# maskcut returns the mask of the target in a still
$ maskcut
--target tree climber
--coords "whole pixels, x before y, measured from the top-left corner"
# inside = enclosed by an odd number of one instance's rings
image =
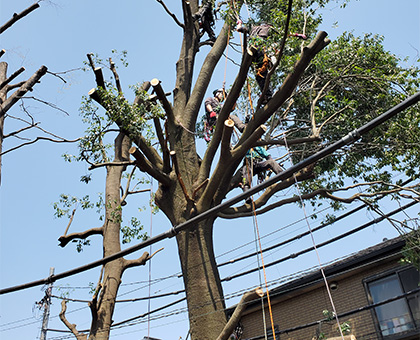
[[[250,44],[256,48],[256,52],[253,58],[253,63],[256,76],[256,81],[262,93],[264,87],[267,76],[269,70],[273,65],[270,57],[268,56],[267,51],[268,50],[266,42],[271,30],[275,30],[272,25],[264,23],[257,26],[252,26],[250,33]],[[241,20],[238,20],[236,30],[242,33],[247,33],[248,30]],[[273,93],[269,83],[265,96],[263,103],[267,103],[271,98]],[[303,40],[307,39],[306,35],[298,33],[291,33],[287,35],[289,36],[299,38]]]
[[[227,95],[224,89],[222,88],[213,91],[213,96],[206,99],[204,103],[205,109],[204,134],[204,138],[208,143],[211,139],[211,136],[215,127],[218,115],[222,107],[222,103]],[[231,114],[229,117],[234,123],[235,127],[241,132],[243,131],[246,125],[235,115]]]
[[[200,34],[200,39],[206,32],[209,38],[208,41],[213,42],[217,39],[213,29],[215,22],[213,12],[213,5],[211,0],[204,0],[201,7],[199,9],[193,16],[194,21],[198,20],[200,29],[201,29]]]
[[[253,62],[256,80],[261,92],[263,91],[269,68],[273,66],[270,58],[268,57],[267,52],[266,41],[273,26],[265,23],[260,25],[252,27],[250,33],[250,44],[256,48],[256,52],[253,57]],[[243,24],[241,20],[238,20],[236,30],[239,32],[245,33],[249,31]],[[264,103],[267,103],[271,98],[273,93],[271,87],[269,85],[264,98]]]
[[[276,162],[266,150],[266,149],[260,146],[255,147],[250,149],[247,153],[244,160],[244,164],[241,170],[242,174],[242,178],[241,187],[244,192],[250,189],[251,180],[251,176],[264,174],[265,171],[269,169],[273,171],[276,174],[280,173],[283,169],[281,165]],[[251,198],[249,197],[245,200],[248,205],[251,201]],[[264,178],[260,178],[260,180],[264,180]]]

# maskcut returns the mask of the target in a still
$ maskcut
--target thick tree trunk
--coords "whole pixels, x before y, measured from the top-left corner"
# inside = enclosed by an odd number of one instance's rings
[[[187,296],[188,307],[190,323],[191,340],[213,340],[217,338],[224,327],[226,323],[225,306],[222,288],[213,250],[213,220],[208,220],[201,223],[193,229],[180,233],[177,238],[180,259],[182,267],[183,278]]]
[[[222,286],[216,264],[213,247],[213,219],[199,223],[194,227],[177,235],[178,250],[187,298],[190,323],[191,340],[215,340],[226,324],[225,306],[223,298]],[[157,204],[171,221],[173,225],[177,225],[187,220],[196,213],[193,201],[199,199],[200,191],[194,195],[194,190],[199,186],[197,182],[199,167],[195,145],[194,136],[181,127],[172,126],[169,134],[171,149],[175,151],[177,158],[172,160],[176,163],[171,174],[173,181],[171,186],[160,185],[155,197]],[[209,203],[206,208],[210,207]]]

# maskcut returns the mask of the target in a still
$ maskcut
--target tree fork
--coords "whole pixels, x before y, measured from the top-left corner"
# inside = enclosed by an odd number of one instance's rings
[[[20,99],[29,91],[31,91],[33,86],[39,81],[41,77],[45,75],[47,71],[47,66],[43,66],[37,71],[17,90],[0,106],[0,117],[4,116],[7,111]]]
[[[175,118],[172,107],[168,100],[167,101],[166,95],[162,88],[158,79],[154,78],[150,82],[158,98],[162,104],[163,107],[169,119],[173,122],[175,121]]]
[[[141,170],[149,174],[156,179],[161,183],[166,186],[168,186],[171,184],[171,180],[168,175],[159,169],[150,162],[145,157],[137,147],[134,146],[129,149],[129,153],[136,159],[136,164],[139,168]]]
[[[180,172],[176,156],[176,152],[174,151],[170,151],[170,155],[172,159],[173,165],[179,182],[185,197],[187,201],[193,203],[193,199],[191,199],[188,193]]]
[[[25,69],[26,68],[22,67],[16,71],[11,75],[4,81],[1,83],[0,84],[0,90],[5,86],[8,84],[19,75],[25,71]]]

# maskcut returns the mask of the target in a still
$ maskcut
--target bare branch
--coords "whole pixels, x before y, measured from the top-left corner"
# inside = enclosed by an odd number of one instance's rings
[[[136,167],[133,167],[133,168],[128,176],[127,182],[126,184],[126,188],[124,192],[121,185],[121,191],[122,189],[123,193],[120,200],[120,204],[122,205],[129,193],[129,189],[134,173],[136,169]]]
[[[163,172],[157,167],[145,158],[143,154],[142,154],[140,150],[133,146],[133,147],[130,148],[129,153],[134,156],[136,160],[136,164],[139,168],[140,170],[145,172],[149,174],[157,180],[164,185],[170,185],[171,181],[168,175]]]
[[[0,84],[0,90],[5,86],[8,84],[19,75],[25,71],[25,69],[26,68],[22,67],[16,71],[5,80],[1,83]],[[9,87],[5,90],[7,91],[11,88]]]
[[[40,6],[38,2],[36,2],[18,14],[16,13],[13,14],[12,18],[3,25],[0,28],[0,34],[4,32],[5,30],[9,28],[15,23],[39,7],[41,7]]]
[[[193,202],[188,193],[183,180],[182,179],[179,169],[175,151],[170,151],[170,157],[171,155],[173,165],[175,169],[175,172],[177,176],[179,182],[185,197],[187,201],[192,202]]]
[[[108,162],[92,164],[88,169],[88,170],[92,170],[98,168],[108,166],[123,166],[134,165],[137,163],[134,161],[124,161],[120,162]]]
[[[70,217],[69,222],[67,226],[63,236],[66,236],[67,233],[71,224],[72,224],[72,220],[73,221],[76,210],[76,208],[74,208]]]
[[[40,102],[57,110],[62,112],[68,116],[69,116],[69,114],[68,112],[64,110],[52,103],[48,102],[45,101],[35,97],[31,96],[29,97],[22,97],[22,99],[32,99],[36,101]]]
[[[92,53],[88,53],[87,56],[89,63],[93,71],[95,69],[95,65],[92,57],[94,54]]]
[[[222,331],[216,340],[225,340],[229,339],[229,338],[240,319],[248,304],[264,296],[263,290],[259,287],[254,290],[247,292],[243,295],[240,301],[237,305],[232,315]]]
[[[83,68],[73,68],[75,69],[66,70],[68,71],[57,72],[53,72],[47,71],[47,73],[52,75],[58,78],[64,82],[64,83],[68,83],[67,82],[64,78],[60,76],[60,74],[64,74],[75,71],[81,70]]]
[[[23,81],[13,84],[7,86],[7,91],[14,90],[12,89],[18,88],[25,84],[25,81]]]
[[[257,146],[276,145],[286,145],[286,142],[288,146],[293,145],[300,144],[317,142],[321,141],[321,137],[301,137],[303,138],[285,139],[271,139],[258,141],[254,144]]]
[[[112,60],[112,58],[109,58],[110,68],[114,76],[116,84],[116,87],[121,96],[122,96],[123,92],[121,87],[120,80],[119,76],[116,70],[115,64]]]
[[[174,20],[177,25],[184,29],[185,28],[184,24],[182,24],[172,12],[170,12],[165,3],[161,0],[155,0],[160,4],[161,4],[164,9]]]
[[[74,233],[67,235],[63,235],[57,240],[60,242],[59,246],[64,247],[71,241],[75,239],[85,239],[90,236],[95,235],[103,235],[104,227],[99,227],[95,228],[92,228],[82,232]]]
[[[144,252],[142,256],[137,259],[131,260],[125,260],[124,263],[124,270],[125,270],[132,267],[137,266],[145,265],[148,260],[152,259],[153,256],[164,249],[165,248],[161,248],[157,250],[153,253],[150,257],[148,252]]]
[[[18,130],[11,132],[10,133],[3,136],[3,139],[9,138],[10,137],[15,136],[23,132],[32,128],[38,127],[36,126],[41,123],[38,122],[22,128]],[[25,139],[28,140],[30,139]],[[8,117],[10,117],[9,115]],[[18,138],[20,138],[19,136]],[[22,137],[21,139],[23,139]]]
[[[194,201],[195,199],[195,197],[198,191],[208,184],[209,180],[208,178],[200,184],[193,192],[192,197]]]
[[[33,144],[41,140],[44,140],[56,143],[72,143],[76,142],[81,139],[79,138],[74,140],[70,140],[62,139],[58,140],[46,137],[38,137],[28,142],[24,143],[0,153],[0,156],[2,156],[8,153],[28,145]]]
[[[175,117],[174,115],[172,106],[167,99],[165,93],[162,88],[158,79],[154,78],[150,82],[164,109],[169,119],[173,122],[175,121]]]
[[[39,70],[35,72],[33,76],[28,79],[20,88],[11,95],[8,99],[4,101],[0,107],[0,117],[4,116],[7,111],[21,98],[29,91],[33,89],[32,88],[47,71],[47,67],[46,66],[42,66]]]
[[[95,75],[95,80],[98,87],[101,88],[105,89],[105,84],[103,75],[101,67],[98,67],[93,70]]]
[[[344,187],[333,190],[324,188],[317,189],[300,197],[297,196],[284,199],[267,206],[265,205],[272,196],[277,192],[291,186],[295,183],[295,179],[291,177],[266,189],[266,190],[258,199],[254,201],[255,207],[255,213],[258,215],[262,214],[284,205],[298,202],[300,199],[305,200],[311,199],[318,196],[331,199],[335,201],[348,204],[353,202],[356,200],[363,200],[363,198],[370,198],[383,196],[391,194],[397,194],[403,197],[419,201],[420,193],[414,189],[419,186],[402,187],[394,184],[386,183],[382,181],[378,181],[355,184],[347,187]],[[332,194],[333,192],[346,191],[357,188],[356,187],[377,185],[379,184],[388,185],[394,188],[393,189],[376,191],[368,193],[364,192],[360,192],[348,197],[340,197]],[[230,219],[239,217],[252,216],[253,212],[249,206],[243,205],[245,206],[236,207],[227,209],[220,214],[219,217]],[[311,176],[311,169],[304,169],[296,175],[296,180],[301,181],[307,179]],[[414,193],[418,197],[408,197],[400,191],[409,191]],[[262,207],[262,209],[257,209]]]
[[[253,210],[255,209],[255,214],[259,215],[278,207],[288,204],[297,202],[299,200],[299,196],[295,196],[279,201],[267,206],[265,206],[269,199],[276,193],[290,187],[296,183],[296,181],[302,181],[312,177],[312,165],[299,172],[294,176],[288,178],[267,188],[261,196],[254,201],[254,209],[249,203],[242,206],[228,208],[217,216],[227,219],[240,217],[251,216],[254,214]],[[302,196],[302,199],[307,199],[312,198],[318,195],[322,196],[325,192],[325,188]],[[259,210],[257,210],[262,207],[265,207]],[[233,184],[231,187],[235,187]]]
[[[231,141],[231,136],[233,132],[234,123],[232,119],[228,119],[224,121],[224,126],[223,133],[221,143],[221,148],[220,161],[229,161],[232,155],[230,150],[231,148],[230,139]]]
[[[77,339],[78,340],[87,340],[87,334],[79,333],[76,328],[76,324],[71,324],[67,319],[65,315],[66,309],[67,308],[66,305],[67,301],[65,300],[64,299],[61,303],[62,308],[59,314],[60,319],[70,331],[74,334]]]
[[[157,137],[158,137],[159,142],[162,152],[163,156],[163,171],[167,174],[170,170],[170,155],[166,140],[163,133],[159,118],[155,117],[153,120]]]

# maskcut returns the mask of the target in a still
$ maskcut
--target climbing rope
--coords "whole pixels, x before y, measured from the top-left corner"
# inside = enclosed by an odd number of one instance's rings
[[[264,262],[262,247],[258,224],[256,214],[255,208],[255,204],[253,199],[251,196],[252,204],[253,216],[254,226],[256,234],[256,239],[258,242],[258,246],[261,258],[261,266],[263,271],[265,287],[266,288],[267,300],[269,311],[271,325],[272,333],[273,340],[277,340],[276,339],[273,316],[270,297],[265,267]],[[266,332],[267,327],[265,322],[265,318],[264,305],[262,305],[263,318],[264,322],[264,330],[266,340],[267,338],[267,330]],[[259,262],[258,260],[258,264],[259,266]],[[261,277],[260,280],[261,282]]]
[[[316,246],[313,234],[306,211],[306,207],[302,197],[297,178],[295,174],[293,174],[295,185],[303,211],[305,220],[310,234],[313,247],[317,256],[318,264],[327,292],[338,328],[342,340],[344,340],[344,337],[337,314],[335,306],[329,286],[320,257],[318,250]],[[289,160],[293,166],[293,161],[291,155],[287,142],[286,136],[284,133],[284,141],[287,152],[289,156]]]
[[[151,298],[152,266],[152,259],[149,259],[149,263],[148,286],[148,292],[149,296],[148,303],[148,313],[147,322],[148,334],[148,338],[150,338],[150,324],[151,318],[150,320],[151,310]],[[149,200],[150,212],[150,233],[149,237],[152,237],[152,234],[153,210],[152,204],[153,200],[153,177],[151,177],[150,186],[150,196]],[[152,249],[152,245],[150,245],[149,250],[149,254],[153,254]]]
[[[262,286],[261,273],[260,267],[263,271],[265,287],[267,296],[267,302],[269,310],[270,319],[272,332],[273,340],[276,340],[274,324],[273,316],[270,298],[267,279],[263,255],[261,240],[255,208],[255,204],[252,195],[251,200],[253,214],[253,218],[254,230],[256,240],[256,247],[261,257],[261,267],[259,258],[257,256],[257,261],[259,270],[260,282]],[[252,148],[251,150],[250,155],[251,165],[250,167],[247,160],[246,163],[246,173],[250,185],[252,184],[253,172],[253,167],[254,161],[253,157]],[[265,338],[267,340],[267,327],[265,319],[265,312],[263,296],[261,297],[262,305],[262,313],[264,330]]]

